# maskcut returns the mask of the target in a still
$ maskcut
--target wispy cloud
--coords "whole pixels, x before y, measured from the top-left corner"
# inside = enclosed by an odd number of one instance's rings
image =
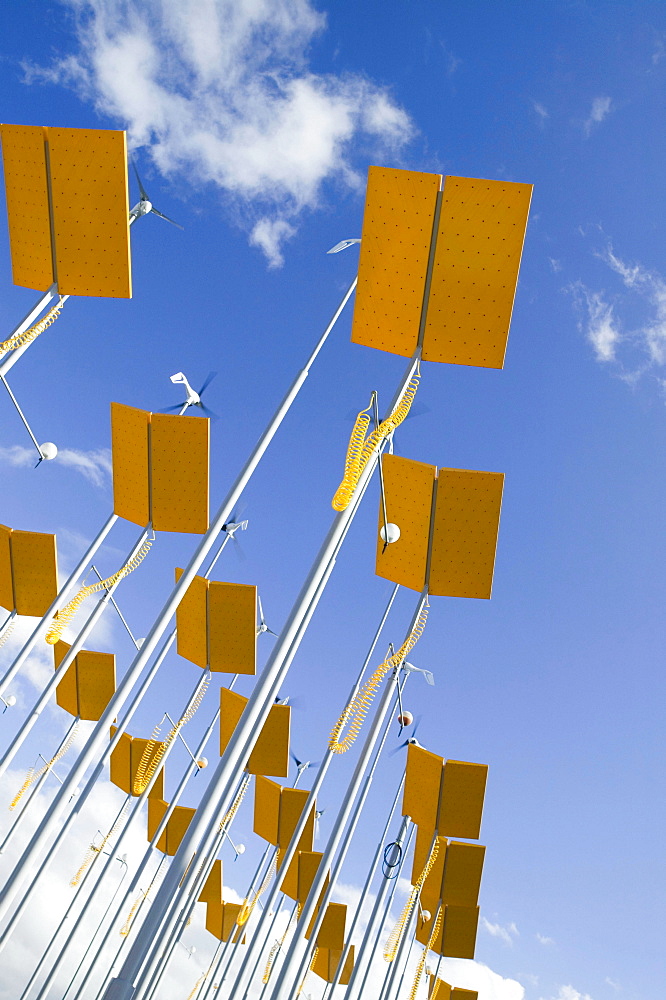
[[[579,324],[579,328],[584,331],[588,340],[593,346],[597,360],[604,362],[614,361],[616,357],[616,349],[621,337],[612,305],[605,301],[604,293],[592,291],[580,282],[570,286],[570,290],[574,295],[577,307],[584,317]]]
[[[613,109],[611,97],[606,96],[601,96],[593,99],[589,115],[583,124],[585,134],[589,136],[592,130],[606,119]]]
[[[374,158],[404,145],[415,132],[408,114],[394,101],[389,90],[358,74],[319,74],[308,68],[308,50],[314,38],[325,30],[325,17],[306,0],[152,0],[137,5],[118,0],[64,0],[75,9],[79,52],[49,67],[25,66],[26,80],[65,83],[93,102],[98,110],[127,124],[131,146],[148,146],[154,163],[163,175],[191,183],[216,185],[250,234],[251,242],[262,249],[272,267],[280,264],[283,243],[294,234],[294,224],[302,212],[322,204],[324,183],[334,181],[349,189],[361,188],[362,180],[355,167],[354,152],[359,142],[372,148]]]
[[[589,994],[580,992],[570,985],[563,985],[559,987],[558,994],[550,999],[553,1000],[592,1000],[592,998]]]
[[[444,56],[446,72],[449,77],[454,75],[454,74],[462,63],[462,59],[456,56],[447,46],[444,41],[440,41],[440,46]]]
[[[533,100],[533,108],[542,123],[550,117],[549,113],[545,106],[539,102]]]
[[[109,480],[112,472],[111,453],[110,449],[99,449],[88,451],[67,448],[59,449],[55,461],[78,472],[94,485],[102,488]],[[9,466],[19,468],[27,468],[34,467],[38,458],[35,449],[19,445],[4,447],[0,445],[0,463]]]
[[[504,941],[507,945],[512,946],[515,938],[519,936],[519,932],[515,923],[512,922],[505,926],[498,923],[491,923],[483,916],[481,920],[483,928],[492,936],[496,937]]]
[[[646,268],[639,263],[628,265],[616,256],[610,246],[606,251],[599,255],[615,273],[620,276],[626,288],[635,292],[650,306],[652,313],[647,322],[634,332],[641,339],[648,352],[651,361],[659,365],[666,363],[666,281],[657,273]]]
[[[536,938],[538,942],[545,946],[553,945],[555,943],[553,938],[540,934],[542,933],[536,932]]]

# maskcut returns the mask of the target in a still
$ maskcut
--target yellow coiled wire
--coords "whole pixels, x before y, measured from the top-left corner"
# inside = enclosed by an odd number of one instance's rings
[[[74,618],[81,604],[85,601],[87,597],[99,591],[109,589],[136,569],[141,563],[150,550],[153,540],[148,538],[142,544],[138,552],[129,560],[114,574],[108,578],[82,588],[69,603],[56,614],[46,635],[46,642],[53,645],[60,639],[65,629]]]
[[[287,937],[291,921],[291,917],[281,939],[275,941],[270,951],[269,956],[261,982],[265,985],[269,980],[275,958],[277,953],[284,943]],[[298,900],[296,908],[297,922],[300,918],[303,904]]]
[[[144,900],[148,898],[152,890],[160,885],[166,870],[162,868],[162,863],[160,863],[154,877],[147,889],[141,892],[132,905],[125,922],[119,933],[121,936],[125,937],[129,935],[133,921],[139,907]]]
[[[75,887],[79,884],[83,876],[96,856],[101,853],[106,845],[112,838],[118,826],[124,817],[128,806],[128,799],[111,828],[104,838],[99,846],[92,844],[89,847],[82,863],[70,882],[70,886]]]
[[[396,923],[388,939],[384,949],[384,960],[391,963],[395,957],[403,934],[423,885],[435,862],[439,853],[441,838],[437,837],[434,844],[429,857],[417,881],[413,887],[401,914]]]
[[[220,824],[219,829],[221,831],[231,825],[237,811],[241,804],[249,786],[251,774],[245,774],[242,784],[232,805]]]
[[[0,342],[0,353],[6,352],[20,348],[34,340],[51,325],[54,323],[63,307],[64,303],[61,299],[43,318],[23,333],[17,334],[7,340]]]
[[[366,434],[371,418],[369,414],[370,406],[359,413],[350,437],[345,463],[343,479],[332,500],[332,508],[339,512],[345,510],[349,503],[361,475],[378,444],[390,435],[407,417],[419,385],[420,373],[417,368],[417,372],[411,379],[394,411],[366,438]]]
[[[193,1000],[202,984],[207,977],[207,973],[203,973],[199,978],[196,983],[194,987],[188,996],[186,1000]]]
[[[210,682],[210,675],[204,681],[191,704],[175,725],[171,729],[165,741],[159,741],[158,737],[161,730],[162,722],[156,726],[150,739],[147,743],[136,771],[133,782],[133,795],[139,795],[144,791],[157,769],[167,750],[177,737],[181,729],[192,719],[202,702]]]
[[[23,784],[10,804],[8,809],[13,810],[31,785],[63,758],[75,741],[78,731],[79,723],[76,722],[68,737],[51,760],[46,763],[36,771],[34,768],[30,768],[27,773]]]
[[[416,623],[407,638],[398,651],[384,661],[345,708],[332,731],[329,741],[329,747],[333,753],[341,754],[348,751],[358,736],[372,702],[383,679],[394,668],[399,667],[412,650],[423,633],[427,620],[429,609],[427,605],[421,609]],[[346,736],[341,739],[341,734],[348,724],[349,730]]]
[[[312,969],[315,963],[318,954],[319,948],[315,947],[310,963],[303,979],[301,983],[296,992],[297,996],[301,994],[303,990],[309,973]]]
[[[278,860],[279,856],[279,850],[276,851],[259,888],[255,891],[251,897],[244,900],[236,920],[237,926],[243,926],[248,920],[251,915],[256,904],[268,887],[277,871]]]
[[[420,957],[417,967],[414,980],[410,994],[409,1000],[416,1000],[416,997],[427,958],[429,952],[433,947],[440,929],[444,912],[444,906],[440,905],[428,942]],[[437,981],[430,1000],[434,1000],[435,995],[438,990]]]
[[[8,625],[4,630],[0,636],[0,649],[4,645],[13,632],[16,625],[16,618],[14,618]]]

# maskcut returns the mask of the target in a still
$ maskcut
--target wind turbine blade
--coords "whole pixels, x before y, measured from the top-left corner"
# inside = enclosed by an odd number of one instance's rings
[[[182,409],[183,403],[171,406],[161,409],[156,412],[165,413],[179,411]]]
[[[211,371],[206,378],[200,389],[198,391],[198,395],[201,396],[212,380],[216,377],[217,373],[216,371]]]
[[[265,624],[262,603],[259,594],[257,594],[257,598],[259,611],[260,620],[260,624]]]
[[[280,636],[272,630],[268,628],[266,630],[267,633],[272,635],[277,638]]]
[[[151,212],[161,218],[182,230],[184,230],[184,227],[168,217],[163,213],[156,209],[157,208],[152,207]]]
[[[408,746],[408,741],[405,741],[405,742],[401,744],[397,747],[393,749],[389,752],[388,756],[393,756],[399,752],[399,751],[407,746]]]
[[[140,193],[141,199],[145,201],[149,201],[149,198],[144,188],[135,163],[134,157],[132,155],[131,161],[137,181]]]
[[[199,405],[205,415],[210,419],[214,421],[219,420],[219,415],[213,411],[208,407],[204,404],[200,403],[196,405]]]

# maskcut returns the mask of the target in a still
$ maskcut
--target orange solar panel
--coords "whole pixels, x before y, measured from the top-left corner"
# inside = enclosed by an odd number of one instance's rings
[[[290,706],[273,705],[252,750],[246,768],[250,774],[270,774],[276,776],[287,776],[288,766],[290,715]],[[248,700],[242,696],[223,687],[221,691],[220,734],[220,754],[224,753]]]
[[[446,176],[439,219],[423,346],[424,360],[502,369],[504,359],[532,190],[529,184]]]
[[[283,788],[281,798],[278,839],[280,849],[283,853],[288,846],[309,795],[308,790],[293,788]],[[313,806],[297,846],[298,851],[312,852],[313,846],[315,810]]]
[[[474,959],[475,946],[479,915],[479,907],[466,907],[447,905],[444,919],[442,944],[440,953],[446,957]]]
[[[274,846],[278,846],[278,835],[281,789],[280,785],[258,774],[255,779],[255,787],[253,831]]]
[[[76,674],[78,705],[79,710],[77,714],[84,720],[98,721],[116,690],[115,656],[109,653],[81,650],[76,657]]]
[[[424,589],[426,572],[432,504],[436,467],[395,455],[383,455],[382,462],[387,520],[400,528],[400,536],[397,541],[385,546],[378,532],[384,525],[383,507],[380,499],[376,561],[376,573],[380,576],[420,592]]]
[[[468,839],[479,839],[488,767],[480,764],[447,760],[443,769],[440,805],[437,825],[439,832],[443,835]]]
[[[443,759],[419,746],[411,743],[407,749],[407,763],[402,808],[402,814],[410,816],[413,821],[432,833],[435,831],[439,798]]]
[[[219,582],[211,582],[208,591],[208,652],[210,669],[215,672],[239,673],[252,675],[256,674],[257,610],[257,586]]]
[[[428,1000],[451,1000],[451,993],[452,987],[447,983],[431,974],[429,976]]]
[[[205,922],[206,930],[213,934],[219,941],[223,940],[223,927],[224,903],[220,903],[208,902],[206,909],[206,915]]]
[[[47,131],[49,168],[58,289],[61,294],[130,298],[132,294],[130,260],[128,188],[126,134],[121,131],[48,127]]]
[[[176,806],[167,824],[166,835],[166,853],[171,856],[175,855],[194,815],[196,810],[191,808]]]
[[[131,758],[132,738],[126,731],[110,755],[110,780],[127,794],[132,793],[131,770],[130,762]],[[111,727],[111,740],[116,732],[116,727]],[[55,649],[59,648],[57,643]]]
[[[435,904],[434,908],[424,907],[430,914],[430,918],[424,921],[420,909],[417,913],[415,935],[417,941],[425,946],[429,944],[432,933],[435,925],[439,904]],[[443,924],[441,920],[439,929],[432,941],[430,946],[433,951],[439,952],[441,948],[443,931]]]
[[[56,703],[74,717],[79,716],[79,707],[77,687],[77,664],[76,656],[65,670],[56,688]],[[59,672],[62,662],[71,649],[70,644],[60,640],[54,645],[54,655],[55,669]]]
[[[441,887],[441,898],[445,904],[469,907],[476,907],[478,900],[485,853],[485,846],[453,841],[449,844],[446,856],[446,862]]]
[[[0,128],[2,147],[13,281],[15,285],[46,291],[55,281],[52,250],[44,127],[3,124]]]
[[[489,599],[491,595],[504,478],[503,474],[457,469],[439,469],[429,584],[429,591],[432,595]]]
[[[207,611],[208,588],[210,583],[203,577],[195,576],[186,591],[176,611],[177,641],[177,653],[205,670],[208,664]],[[178,568],[175,572],[176,582],[182,577],[183,570]]]
[[[169,805],[166,801],[155,798],[148,798],[148,822],[147,837],[148,841],[152,840],[167,810]],[[167,836],[168,822],[167,827],[164,831],[155,845],[156,849],[163,853],[167,853]]]
[[[55,535],[33,532],[14,530],[11,535],[11,542],[13,585],[17,614],[42,617],[54,600],[58,592],[56,547]]]
[[[298,880],[297,897],[300,903],[304,904],[310,892],[316,875],[323,857],[323,853],[311,851],[303,851],[298,854]],[[329,881],[328,873],[322,891],[323,892],[327,886]]]
[[[441,175],[373,167],[369,168],[352,333],[352,342],[408,357],[413,354],[418,343],[437,197],[441,182]]]
[[[198,898],[199,902],[222,904],[223,884],[223,874],[222,861],[218,858],[214,863],[212,868],[204,883],[202,890]]]
[[[344,947],[344,940],[347,908],[345,904],[335,903],[329,903],[319,930],[317,934],[316,947],[335,949],[341,952]],[[306,938],[310,937],[311,927],[306,932]]]
[[[150,412],[111,402],[111,429],[114,513],[142,527],[147,525],[150,519],[148,467]]]
[[[152,521],[154,530],[204,534],[209,525],[209,419],[153,413],[151,421],[151,441],[150,462]]]
[[[445,868],[445,864],[447,853],[447,841],[443,838],[438,838],[439,842],[439,847],[437,855],[429,873],[424,882],[421,892],[421,898],[422,906],[433,913],[436,912],[441,897],[442,881]]]

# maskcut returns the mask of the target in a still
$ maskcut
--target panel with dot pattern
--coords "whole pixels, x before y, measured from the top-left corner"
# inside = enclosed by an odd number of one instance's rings
[[[77,680],[77,665],[75,657],[64,671],[61,670],[61,665],[72,646],[60,639],[54,646],[54,660],[55,670],[62,673],[56,688],[56,704],[75,717],[79,714],[78,705]]]
[[[450,841],[447,851],[446,863],[441,884],[441,899],[446,904],[473,907],[477,905],[485,855],[485,847],[481,845],[455,841]]]
[[[413,821],[431,833],[435,832],[439,798],[443,758],[415,744],[410,744],[407,748],[407,764],[402,806],[402,814],[410,816]]]
[[[494,368],[503,368],[504,359],[533,185],[527,184],[447,176],[445,180],[428,304],[422,355],[425,360]]]
[[[223,874],[222,861],[218,858],[214,863],[207,877],[201,892],[197,901],[209,903],[222,903],[223,885]]]
[[[418,340],[437,196],[441,183],[441,175],[371,166],[369,170],[352,331],[352,342],[408,357],[414,353]]]
[[[246,768],[250,774],[269,774],[275,776],[286,776],[288,769],[290,714],[290,706],[273,705],[252,750]],[[220,756],[224,753],[239,720],[249,700],[241,695],[223,687],[220,692]]]
[[[195,814],[196,809],[180,806],[176,806],[168,821],[166,831],[166,854],[170,856],[175,855]]]
[[[277,847],[278,843],[278,832],[281,788],[279,784],[261,775],[257,775],[255,779],[255,785],[253,829],[255,833],[270,843]]]
[[[187,589],[176,610],[177,644],[177,653],[205,670],[208,663],[207,610],[208,581],[204,577],[195,576]],[[180,579],[183,570],[178,567],[175,571],[176,582]]]
[[[385,455],[381,458],[386,502],[387,522],[396,524],[400,529],[400,536],[397,541],[385,546],[379,533],[384,523],[383,507],[380,499],[376,561],[376,572],[379,576],[420,592],[425,587],[425,582],[433,492],[436,470],[433,466],[395,455]]]
[[[40,126],[27,126],[4,124],[0,126],[2,147],[13,282],[17,285],[43,291],[47,290],[54,281],[45,146],[45,129]]]
[[[81,650],[76,656],[76,671],[78,706],[81,719],[91,721],[98,721],[116,690],[115,656],[109,653]]]
[[[209,524],[209,419],[203,418],[153,413],[151,421],[150,471],[151,487],[151,518],[154,530],[205,534]]]
[[[442,942],[440,953],[446,957],[474,959],[475,946],[479,915],[479,907],[464,907],[447,905],[444,916]]]
[[[42,533],[14,530],[11,535],[11,547],[14,595],[18,614],[42,617],[55,599],[58,591],[56,545],[55,535]]]
[[[257,595],[257,586],[211,581],[208,590],[208,660],[211,671],[256,675],[257,625],[256,621]]]
[[[61,294],[131,298],[131,284],[126,134],[121,131],[48,127],[47,132],[58,289]]]
[[[142,527],[146,526],[150,519],[148,466],[149,428],[151,413],[118,403],[111,402],[111,433],[114,513],[123,518]]]
[[[479,839],[487,776],[488,766],[476,763],[451,760],[447,760],[442,774],[441,791],[437,827],[441,834],[468,839]]]
[[[496,473],[442,468],[439,472],[428,590],[431,595],[470,598],[489,599],[491,595],[504,477],[502,473]]]
[[[0,525],[0,606],[11,612],[15,607],[12,577],[11,554],[11,539],[12,529],[4,525]]]

